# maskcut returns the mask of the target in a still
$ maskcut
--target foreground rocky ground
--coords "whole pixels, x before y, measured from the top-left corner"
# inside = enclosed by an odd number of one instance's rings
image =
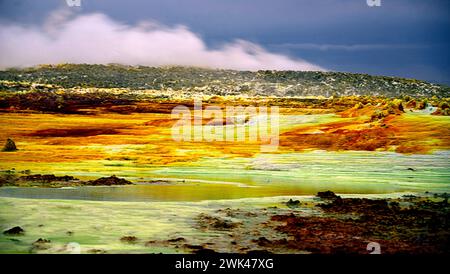
[[[426,193],[422,196],[406,195],[399,199],[342,198],[329,191],[319,193],[313,202],[302,203],[298,201],[289,200],[286,204],[293,211],[280,214],[276,207],[262,209],[256,212],[251,212],[230,208],[219,210],[217,216],[200,215],[198,219],[199,229],[225,231],[229,232],[230,245],[234,246],[234,252],[243,253],[253,252],[276,253],[307,253],[330,254],[367,254],[374,250],[367,245],[380,245],[381,253],[392,254],[448,254],[450,250],[449,210],[448,195]],[[215,244],[207,243],[201,245],[192,246],[187,244],[183,246],[196,253],[215,252],[214,248]],[[181,243],[185,239],[176,239],[171,242]],[[233,223],[232,218],[239,221]]]
[[[166,252],[193,253],[302,253],[325,254],[368,254],[374,250],[370,247],[379,245],[381,254],[448,254],[450,241],[448,193],[423,193],[417,196],[405,195],[398,198],[363,198],[355,196],[340,196],[328,191],[319,193],[314,197],[310,196],[276,202],[269,206],[256,207],[230,203],[230,207],[214,207],[205,211],[194,210],[188,219],[190,228],[164,236],[145,233],[135,233],[120,234],[108,240],[107,246],[121,245],[123,249],[117,250],[99,247],[88,247],[82,242],[83,253],[103,253],[132,252],[158,252],[155,250],[166,250]],[[3,233],[4,240],[28,245],[29,253],[71,253],[70,246],[56,242],[53,234],[45,233],[45,228],[40,235],[35,233],[36,229],[19,223],[12,223]],[[61,226],[69,238],[79,236],[84,229]],[[100,236],[102,231],[97,228],[89,232],[90,237]],[[135,223],[126,230],[133,231],[132,227],[139,227],[139,223]],[[163,219],[167,217],[162,211],[158,216]],[[28,239],[32,233],[35,238]],[[68,208],[61,204],[59,208]],[[193,235],[205,235],[197,238]]]

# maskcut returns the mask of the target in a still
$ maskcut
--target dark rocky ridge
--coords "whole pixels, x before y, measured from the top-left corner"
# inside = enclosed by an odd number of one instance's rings
[[[55,188],[73,186],[108,186],[125,185],[129,185],[133,184],[133,183],[125,179],[117,177],[114,175],[107,177],[102,177],[95,180],[85,181],[79,179],[72,176],[65,175],[63,176],[56,176],[52,174],[37,174],[21,176],[20,177],[13,173],[9,172],[2,172],[0,175],[0,186],[36,187],[44,187]]]
[[[0,72],[0,80],[18,82],[19,86],[4,81],[0,83],[0,90],[9,91],[34,89],[35,90],[55,90],[59,87],[66,88],[85,87],[108,88],[127,88],[136,90],[149,89],[161,90],[170,89],[186,92],[200,89],[203,94],[230,95],[244,94],[266,96],[326,96],[371,95],[393,97],[404,95],[419,97],[449,97],[450,90],[448,86],[439,85],[413,79],[338,72],[288,71],[248,71],[218,70],[193,67],[154,67],[111,65],[63,64],[65,65],[44,65],[36,67],[23,69],[10,69]]]

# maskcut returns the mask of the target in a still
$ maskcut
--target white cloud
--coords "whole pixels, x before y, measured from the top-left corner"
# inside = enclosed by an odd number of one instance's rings
[[[42,26],[26,26],[6,24],[0,25],[0,68],[32,66],[39,64],[76,63],[94,63],[98,64],[117,63],[132,65],[147,65],[151,66],[172,65],[195,66],[244,70],[272,69],[283,70],[323,70],[323,68],[300,59],[294,59],[287,56],[270,52],[258,45],[244,40],[237,40],[215,49],[208,48],[201,38],[184,26],[167,27],[154,22],[146,22],[136,25],[128,25],[115,21],[100,13],[84,15],[73,16],[65,10],[52,14]]]

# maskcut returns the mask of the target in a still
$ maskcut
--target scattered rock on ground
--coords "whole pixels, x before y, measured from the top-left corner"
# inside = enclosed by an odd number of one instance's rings
[[[14,141],[12,139],[8,138],[2,150],[2,151],[7,152],[17,151],[18,150],[16,146]]]
[[[71,176],[66,176],[68,175],[62,176],[56,176],[52,174],[40,175],[42,174],[37,174],[33,175],[21,176],[20,179],[25,181],[42,182],[52,182],[57,181],[66,182],[74,180],[79,180]]]
[[[119,178],[114,175],[113,175],[109,177],[104,177],[91,181],[86,182],[86,185],[90,185],[94,186],[99,185],[108,185],[106,186],[115,185],[128,185],[133,183],[129,181],[122,178]]]
[[[47,239],[41,238],[37,239],[32,245],[34,249],[45,250],[50,248],[50,245],[51,241]]]
[[[217,252],[202,245],[199,245],[185,244],[184,247],[190,250],[195,254],[212,254],[217,253]]]
[[[103,254],[107,253],[105,250],[101,249],[91,249],[87,250],[87,253],[96,254]]]
[[[133,243],[137,242],[138,238],[134,236],[123,236],[123,237],[119,239],[123,242]]]
[[[15,226],[17,227],[14,227],[3,232],[3,234],[8,235],[22,235],[26,232],[19,226]]]
[[[286,201],[286,205],[291,208],[294,208],[299,206],[300,205],[300,201],[298,200],[294,200],[290,199],[287,203]]]
[[[205,229],[220,230],[229,230],[234,228],[238,226],[240,224],[230,221],[231,220],[222,219],[218,217],[208,215],[204,214],[200,214],[199,216],[199,220],[198,222],[201,227]]]
[[[324,199],[334,199],[340,197],[338,196],[333,192],[331,191],[325,191],[323,192],[319,192],[317,193],[317,197]]]
[[[271,242],[270,240],[269,240],[265,237],[261,237],[256,240],[252,240],[260,246],[266,246],[272,243]]]
[[[185,238],[181,237],[177,237],[179,238],[169,239],[168,242],[182,242],[186,241]]]

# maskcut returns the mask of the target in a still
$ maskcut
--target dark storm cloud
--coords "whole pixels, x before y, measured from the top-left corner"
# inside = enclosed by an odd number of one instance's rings
[[[260,45],[272,51],[304,59],[310,62],[330,69],[418,78],[433,81],[449,83],[450,70],[448,48],[450,42],[448,34],[450,25],[449,20],[450,0],[382,0],[382,7],[368,7],[365,0],[283,0],[279,1],[257,0],[185,0],[145,1],[131,0],[127,1],[113,0],[82,0],[82,8],[76,8],[77,13],[84,14],[100,12],[119,22],[130,25],[134,25],[143,20],[153,20],[172,27],[180,24],[186,26],[203,40],[208,47],[219,48],[225,43],[239,39],[243,39]],[[65,0],[34,1],[30,0],[0,1],[0,16],[3,21],[13,21],[23,24],[42,24],[50,12],[65,5]]]

